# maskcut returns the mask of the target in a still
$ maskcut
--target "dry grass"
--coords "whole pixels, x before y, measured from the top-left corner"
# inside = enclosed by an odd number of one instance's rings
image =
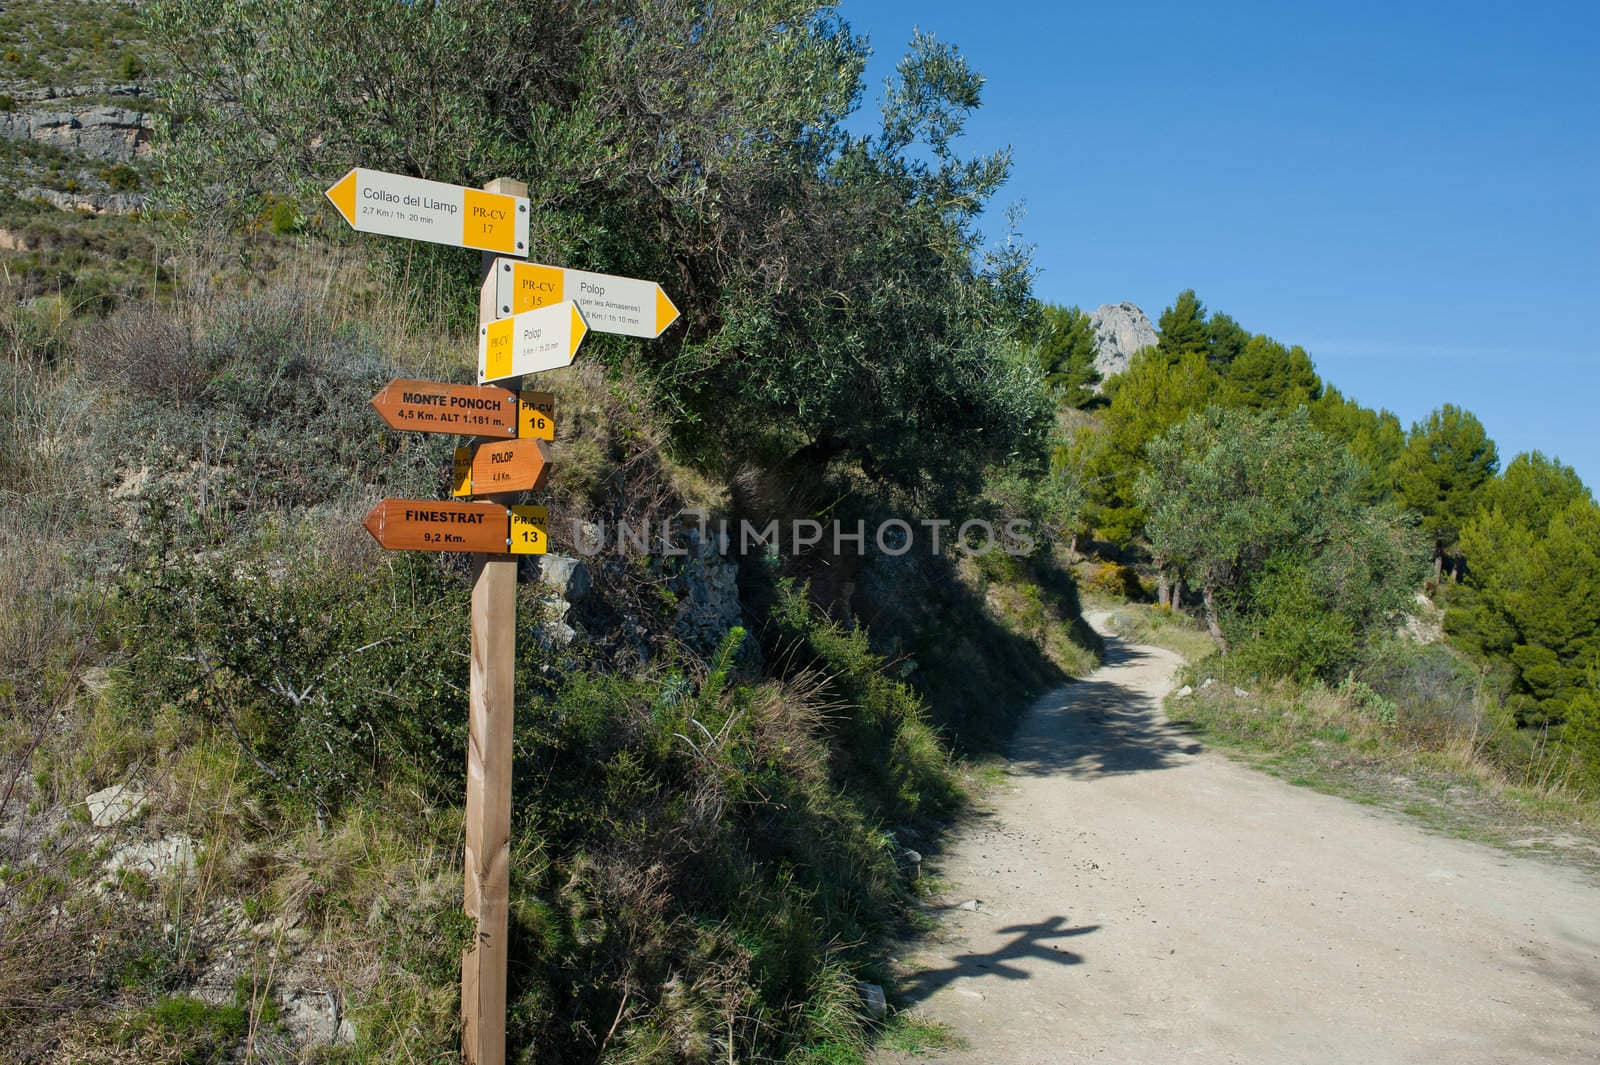
[[[1197,727],[1206,739],[1290,781],[1411,815],[1435,830],[1500,845],[1545,850],[1582,865],[1600,869],[1600,804],[1574,787],[1575,774],[1570,755],[1553,746],[1507,760],[1502,746],[1514,732],[1510,725],[1496,722],[1479,694],[1476,710],[1431,715],[1381,697],[1363,684],[1304,687],[1281,681],[1241,696],[1220,680],[1185,697],[1169,696],[1166,713],[1175,721]]]
[[[1095,605],[1112,609],[1107,623],[1112,632],[1129,642],[1155,645],[1175,652],[1191,663],[1198,663],[1216,652],[1219,648],[1200,622],[1185,613],[1148,604],[1118,603]]]

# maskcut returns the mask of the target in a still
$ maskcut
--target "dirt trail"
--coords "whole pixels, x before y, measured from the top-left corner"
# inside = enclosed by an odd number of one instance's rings
[[[1111,641],[1105,666],[1037,703],[1014,741],[1010,781],[980,818],[957,837],[934,870],[949,883],[941,932],[900,956],[903,989],[922,1014],[953,1026],[969,1047],[931,1055],[936,1061],[1017,1065],[1095,1060],[1122,1063],[1452,1063],[1600,1061],[1600,890],[1576,873],[1474,844],[1431,835],[1391,815],[1293,786],[1232,763],[1166,724],[1157,709],[1179,660],[1166,650]]]

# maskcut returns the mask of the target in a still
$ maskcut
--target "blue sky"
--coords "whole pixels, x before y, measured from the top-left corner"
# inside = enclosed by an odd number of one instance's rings
[[[1279,2],[973,3],[843,0],[839,13],[875,47],[863,111],[876,116],[881,88],[917,27],[957,46],[987,78],[984,102],[961,145],[969,154],[1009,144],[1015,153],[1013,177],[987,219],[994,233],[1009,202],[1024,205],[1023,237],[1035,244],[1039,296],[1085,308],[1129,298],[1155,318],[1183,287],[1252,330],[1307,347],[1324,377],[1368,406],[1388,407],[1408,425],[1445,401],[1468,407],[1485,423],[1506,462],[1518,451],[1537,449],[1573,464],[1592,488],[1600,485],[1600,2]]]

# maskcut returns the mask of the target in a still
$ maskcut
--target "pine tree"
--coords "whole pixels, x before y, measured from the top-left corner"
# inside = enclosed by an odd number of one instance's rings
[[[1482,502],[1483,511],[1498,510],[1509,520],[1527,529],[1544,532],[1553,517],[1575,500],[1592,498],[1589,491],[1573,468],[1536,451],[1517,454],[1500,475],[1485,486]]]
[[[1081,409],[1096,401],[1098,396],[1095,386],[1101,379],[1094,362],[1097,351],[1091,317],[1076,307],[1065,308],[1045,303],[1042,307],[1042,323],[1036,351],[1046,386],[1059,405]]]
[[[1212,367],[1220,373],[1226,373],[1228,368],[1243,351],[1252,335],[1228,315],[1220,312],[1212,315],[1208,325],[1209,350],[1208,359]]]
[[[1401,503],[1421,515],[1422,526],[1434,540],[1435,580],[1440,576],[1445,558],[1451,558],[1453,576],[1460,577],[1459,532],[1477,510],[1483,490],[1495,473],[1498,465],[1497,448],[1473,413],[1446,403],[1424,422],[1412,424],[1407,443],[1394,468],[1395,489]]]
[[[1166,308],[1160,316],[1158,324],[1159,339],[1156,348],[1170,364],[1187,355],[1210,356],[1210,332],[1207,325],[1205,308],[1192,288],[1179,294],[1173,306]]]
[[[1543,527],[1528,526],[1499,504],[1479,514],[1462,531],[1462,545],[1473,562],[1467,577],[1468,594],[1446,614],[1446,626],[1453,640],[1497,665],[1508,667],[1512,680],[1510,704],[1522,725],[1561,726],[1585,709],[1595,693],[1593,681],[1600,662],[1600,509],[1585,490],[1551,513]],[[1535,520],[1548,508],[1537,504],[1520,515]],[[1600,746],[1585,754],[1600,769]]]
[[[1291,410],[1298,406],[1310,404],[1321,395],[1322,384],[1306,352],[1299,345],[1289,349],[1267,336],[1258,334],[1249,338],[1243,349],[1227,368],[1226,377],[1240,404],[1256,410],[1267,409]]]
[[[1392,467],[1405,447],[1405,431],[1397,417],[1388,410],[1373,410],[1345,397],[1334,386],[1325,386],[1321,397],[1311,405],[1312,422],[1320,430],[1343,442],[1357,460],[1365,467],[1366,473],[1362,494],[1366,502],[1377,502],[1392,495]]]
[[[1135,355],[1127,371],[1112,378],[1107,387],[1109,405],[1105,413],[1103,433],[1088,471],[1095,506],[1094,521],[1102,536],[1116,543],[1131,539],[1143,523],[1145,511],[1135,499],[1134,486],[1146,460],[1146,445],[1165,430],[1214,401],[1223,383],[1207,364],[1203,353],[1190,353],[1170,362],[1157,351],[1147,350]]]

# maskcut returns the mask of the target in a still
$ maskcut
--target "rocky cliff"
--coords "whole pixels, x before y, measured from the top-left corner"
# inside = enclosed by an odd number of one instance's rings
[[[1143,310],[1131,302],[1124,301],[1119,303],[1101,305],[1091,314],[1097,351],[1094,364],[1104,380],[1125,370],[1133,354],[1141,349],[1155,345],[1158,339],[1157,331]]]

